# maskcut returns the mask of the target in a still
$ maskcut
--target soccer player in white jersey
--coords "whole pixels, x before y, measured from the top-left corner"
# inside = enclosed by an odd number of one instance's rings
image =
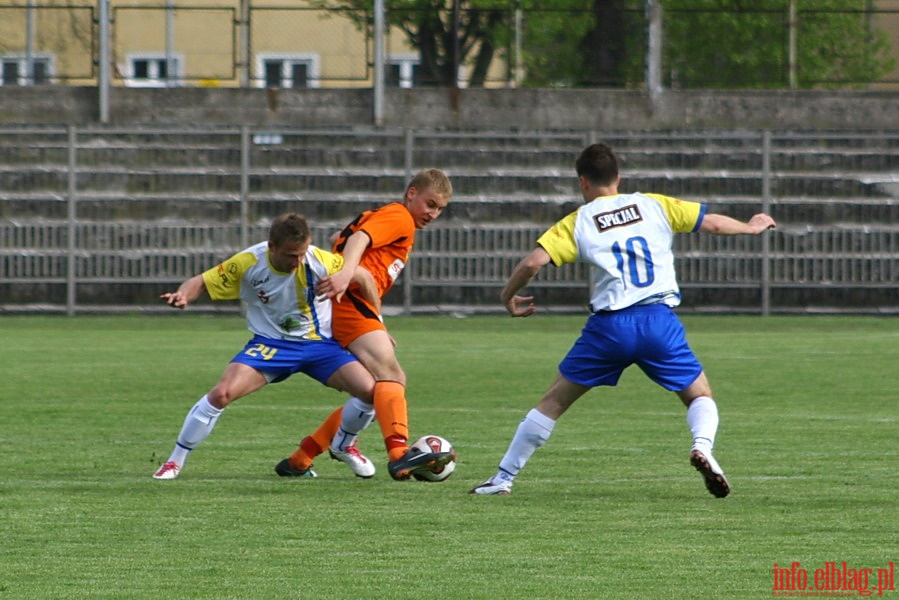
[[[683,326],[672,309],[681,302],[671,247],[674,234],[698,231],[722,235],[759,234],[776,226],[772,217],[759,213],[745,223],[720,214],[707,213],[705,205],[656,194],[619,194],[618,162],[612,150],[605,144],[593,144],[581,152],[575,166],[585,205],[555,224],[537,240],[538,247],[517,264],[501,293],[501,300],[512,317],[527,317],[537,310],[532,297],[518,294],[544,266],[584,261],[595,266],[595,283],[590,300],[591,314],[577,340],[559,365],[557,377],[534,409],[521,421],[495,475],[469,492],[485,495],[510,495],[513,482],[534,452],[548,440],[558,419],[580,397],[595,386],[615,386],[624,369],[635,363],[656,383],[677,395],[687,407],[686,418],[693,440],[689,461],[704,479],[708,492],[721,499],[730,493],[729,482],[711,453],[719,423],[717,408],[704,370],[688,345]]]
[[[194,405],[187,415],[170,457],[152,476],[156,479],[174,479],[179,475],[190,452],[210,435],[222,412],[230,403],[271,383],[279,382],[299,371],[328,386],[351,394],[363,411],[357,418],[370,422],[374,412],[371,408],[374,379],[356,358],[331,338],[331,301],[322,296],[316,297],[314,290],[319,280],[340,270],[343,265],[343,257],[310,245],[311,233],[307,221],[300,215],[289,213],[273,219],[268,240],[245,249],[215,267],[187,280],[176,291],[160,296],[172,307],[183,309],[207,292],[212,300],[243,300],[247,306],[247,326],[253,336],[228,365],[217,384]],[[371,477],[375,467],[353,447],[338,459],[348,464],[359,477]],[[379,306],[379,296],[370,275],[362,269],[357,269],[354,278],[364,296]],[[310,468],[290,475],[315,478],[315,472]]]

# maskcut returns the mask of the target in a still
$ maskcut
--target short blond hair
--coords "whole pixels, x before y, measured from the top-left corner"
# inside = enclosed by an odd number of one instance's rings
[[[452,185],[448,177],[444,171],[434,168],[428,168],[418,172],[408,184],[406,191],[414,187],[419,190],[432,189],[448,200],[452,197],[453,191]]]

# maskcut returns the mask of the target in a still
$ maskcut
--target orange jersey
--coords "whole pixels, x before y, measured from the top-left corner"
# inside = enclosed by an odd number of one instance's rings
[[[404,204],[395,202],[364,212],[342,230],[333,247],[334,252],[341,253],[349,237],[357,231],[364,231],[372,241],[361,258],[360,266],[369,271],[373,277],[381,297],[388,292],[404,268],[413,247],[415,232],[415,224],[411,214]]]

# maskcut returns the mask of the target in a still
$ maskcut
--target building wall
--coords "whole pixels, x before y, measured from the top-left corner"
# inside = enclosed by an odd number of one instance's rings
[[[245,32],[241,26],[245,0],[197,0],[189,3],[173,2],[174,10],[166,10],[170,0],[111,0],[110,50],[114,86],[159,87],[239,87],[248,69],[254,87],[264,87],[263,59],[309,62],[309,87],[371,87],[373,83],[373,44],[370,34],[358,25],[359,11],[327,10],[302,0],[273,0],[249,5],[249,27]],[[87,1],[37,0],[33,5],[0,3],[0,57],[19,59],[25,55],[29,17],[34,17],[32,50],[35,57],[50,62],[48,78],[58,84],[97,85],[96,57],[99,42],[94,3]],[[406,63],[405,73],[411,73],[411,62],[418,62],[418,52],[399,27],[387,28],[385,53],[388,66],[398,61]],[[159,61],[170,61],[171,81],[164,77],[134,77],[134,61]],[[506,84],[507,67],[500,52],[491,64],[488,86],[498,87]],[[471,68],[463,65],[459,76],[465,81]]]

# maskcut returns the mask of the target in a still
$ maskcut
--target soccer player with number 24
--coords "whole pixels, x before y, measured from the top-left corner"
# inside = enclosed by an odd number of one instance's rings
[[[172,453],[153,476],[157,480],[171,480],[178,477],[191,451],[210,435],[224,409],[232,402],[256,391],[268,384],[280,382],[297,373],[303,373],[329,387],[348,392],[361,401],[371,402],[375,380],[356,358],[331,338],[331,301],[317,296],[313,291],[320,280],[340,270],[344,264],[343,257],[312,246],[310,225],[302,215],[288,213],[275,218],[271,224],[268,241],[253,245],[216,266],[183,282],[175,292],[165,293],[160,297],[173,308],[184,309],[205,293],[213,300],[243,300],[247,306],[246,320],[253,337],[228,365],[217,384],[192,407],[185,418]],[[360,295],[375,303],[380,301],[373,279],[362,269],[353,272],[354,280],[360,287]],[[296,474],[307,478],[317,476],[311,468]]]

